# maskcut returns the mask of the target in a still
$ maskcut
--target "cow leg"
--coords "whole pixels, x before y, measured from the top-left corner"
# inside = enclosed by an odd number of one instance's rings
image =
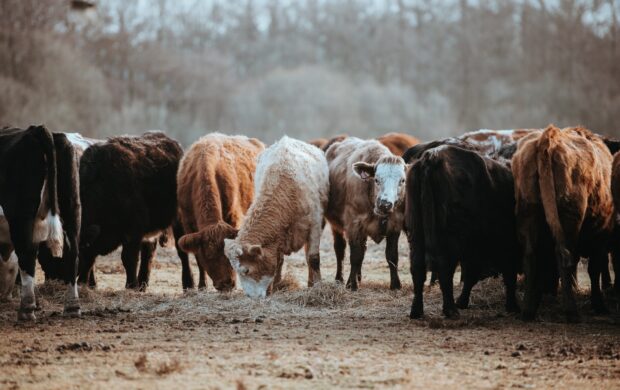
[[[95,253],[88,249],[84,249],[79,252],[78,273],[78,282],[81,284],[85,284],[92,288],[96,288],[96,281],[94,269],[94,265],[96,257]]]
[[[431,286],[436,284],[438,281],[438,277],[437,272],[433,271],[432,270],[431,275],[430,284]]]
[[[449,264],[444,258],[439,262],[441,265],[441,269],[439,272],[439,282],[442,293],[443,301],[443,313],[448,318],[458,318],[459,314],[454,301],[453,290],[453,280],[455,268],[455,265]]]
[[[574,295],[574,273],[572,265],[563,265],[563,261],[559,255],[557,255],[558,261],[558,265],[562,287],[562,292],[564,303],[564,305],[567,322],[579,322],[579,314],[577,310],[577,306]],[[601,276],[597,269],[597,276]],[[598,279],[596,284],[598,285]]]
[[[282,271],[284,256],[282,253],[277,253],[277,260],[276,269],[275,273],[274,278],[267,291],[267,295],[269,295],[274,291],[280,290],[283,286],[282,285]]]
[[[516,294],[517,274],[516,270],[511,270],[503,273],[503,280],[505,288],[506,299],[505,308],[507,312],[512,313],[520,313],[520,308],[517,301]]]
[[[401,288],[401,284],[398,273],[398,265],[399,261],[398,254],[398,243],[400,232],[396,232],[396,233],[388,235],[386,239],[386,245],[385,254],[387,262],[389,267],[390,273],[390,289],[395,290]]]
[[[77,280],[78,262],[78,245],[77,234],[69,234],[68,240],[69,245],[65,245],[62,261],[63,267],[63,280],[66,285],[66,292],[65,296],[63,314],[70,317],[79,317],[81,314],[78,292]]]
[[[199,281],[198,288],[202,290],[206,289],[207,287],[206,273],[200,262],[197,262],[197,264],[199,272]]]
[[[608,272],[609,272],[607,253],[604,252],[600,253],[596,253],[591,256],[588,261],[588,273],[590,277],[591,287],[591,304],[593,311],[597,314],[608,314],[609,312],[605,304],[600,286],[601,272],[603,267],[606,267]]]
[[[332,227],[332,231],[334,244],[333,244],[336,257],[336,262],[337,267],[335,280],[340,282],[344,282],[343,275],[343,263],[345,255],[346,241],[343,234],[337,231]]]
[[[600,265],[602,266],[601,271],[601,281],[602,289],[605,291],[611,289],[612,285],[611,281],[611,277],[609,267],[609,259],[606,258],[604,262]]]
[[[34,288],[35,282],[34,278],[37,254],[38,250],[38,243],[33,243],[33,227],[34,223],[33,219],[25,218],[26,219],[9,220],[11,241],[13,242],[16,256],[17,254],[21,286],[21,298],[20,307],[18,311],[18,320],[27,321],[34,321],[36,318],[34,312],[36,308],[36,301]]]
[[[349,240],[350,252],[350,259],[351,265],[350,274],[346,286],[352,290],[352,291],[356,291],[358,289],[358,285],[361,279],[361,269],[366,249],[366,241]]]
[[[467,272],[465,268],[461,264],[461,278],[463,281],[463,287],[460,295],[456,302],[456,306],[460,309],[467,309],[469,304],[470,296],[472,288],[474,287],[478,280],[474,277],[472,272]]]
[[[619,278],[620,270],[620,240],[613,240],[615,241],[612,246],[612,252],[611,256],[612,260],[612,264],[614,272],[614,283],[613,288],[616,296],[620,296],[620,276]]]
[[[423,293],[427,270],[424,253],[422,249],[414,247],[412,243],[410,243],[410,271],[412,276],[413,288],[413,300],[410,314],[410,318],[415,319],[421,318],[423,315]]]
[[[141,259],[139,272],[138,277],[138,285],[140,291],[145,291],[149,283],[152,264],[153,258],[154,260],[157,245],[157,241],[146,240],[141,243],[140,254],[140,259]]]
[[[308,267],[308,287],[311,287],[315,284],[321,281],[320,264],[320,240],[322,232],[320,223],[316,223],[318,224],[311,229],[308,241],[305,247],[307,265]]]
[[[182,226],[178,221],[173,224],[173,231],[175,242],[175,248],[178,256],[181,262],[182,268],[182,286],[183,290],[192,289],[195,287],[193,276],[189,261],[189,255],[179,247],[178,242],[179,238],[184,234]]]
[[[136,289],[139,287],[138,284],[136,274],[141,241],[139,238],[138,240],[128,241],[124,242],[121,254],[121,258],[126,272],[126,289]]]

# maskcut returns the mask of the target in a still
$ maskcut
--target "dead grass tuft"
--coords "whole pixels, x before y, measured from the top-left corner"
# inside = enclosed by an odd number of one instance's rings
[[[342,305],[348,298],[351,292],[347,290],[342,283],[334,282],[321,282],[308,289],[299,291],[294,294],[289,294],[284,300],[305,307],[307,306],[316,307],[323,307],[334,308]]]
[[[290,273],[286,273],[282,278],[280,282],[274,285],[273,289],[274,291],[283,292],[297,291],[301,289],[301,285],[294,275]]]

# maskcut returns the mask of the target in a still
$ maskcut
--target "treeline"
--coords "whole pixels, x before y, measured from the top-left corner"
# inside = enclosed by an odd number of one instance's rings
[[[393,0],[217,1],[95,1],[96,7],[71,11],[70,0],[1,0],[0,5],[0,126],[44,123],[56,130],[79,131],[92,136],[140,132],[146,129],[163,128],[187,144],[209,130],[254,135],[269,141],[284,133],[305,138],[345,133],[369,136],[389,131],[404,131],[426,139],[479,128],[543,127],[552,121],[558,125],[583,124],[596,131],[620,136],[620,56],[618,18],[620,6],[617,1],[539,0],[457,0],[453,1]]]

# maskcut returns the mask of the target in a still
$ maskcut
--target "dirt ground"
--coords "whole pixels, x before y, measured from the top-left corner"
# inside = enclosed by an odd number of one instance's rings
[[[499,280],[487,280],[475,288],[470,309],[461,311],[460,320],[443,320],[439,287],[431,287],[425,301],[426,317],[421,320],[408,320],[412,294],[405,239],[400,242],[402,290],[393,292],[388,289],[389,272],[383,256],[384,245],[370,244],[363,270],[364,279],[360,291],[352,293],[333,281],[335,264],[330,235],[326,232],[322,246],[322,286],[311,289],[304,288],[307,272],[302,252],[287,258],[287,272],[299,281],[299,288],[277,293],[262,302],[248,299],[239,290],[225,295],[212,290],[181,293],[180,264],[173,249],[160,249],[147,293],[124,291],[124,273],[118,252],[97,260],[98,289],[80,289],[83,315],[79,320],[61,317],[64,288],[57,284],[44,284],[41,272],[37,275],[40,309],[36,324],[16,323],[17,298],[0,305],[0,388],[61,388],[233,388],[242,389],[281,388],[591,388],[603,389],[620,388],[620,318],[617,300],[610,301],[611,316],[591,316],[587,302],[588,276],[580,269],[582,324],[564,324],[558,304],[552,297],[546,298],[539,322],[525,323],[503,311],[503,290]]]

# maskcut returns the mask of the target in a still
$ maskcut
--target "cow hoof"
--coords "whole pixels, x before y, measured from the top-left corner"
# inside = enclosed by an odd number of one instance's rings
[[[449,319],[457,319],[461,316],[460,315],[456,307],[452,307],[454,308],[447,308],[443,309],[443,313],[446,318]]]
[[[342,275],[338,275],[335,277],[335,281],[337,282],[344,283],[344,279],[343,279]]]
[[[36,317],[34,313],[34,309],[32,308],[20,308],[18,311],[18,321],[31,322],[32,322],[36,321]]]
[[[63,311],[63,316],[71,318],[77,318],[81,317],[81,309],[79,305],[78,303],[78,305],[74,305],[66,306],[65,307]]]
[[[464,299],[462,299],[459,297],[456,302],[456,307],[459,309],[468,309],[469,303],[469,301]]]
[[[349,280],[346,285],[346,288],[352,291],[357,291],[358,289],[358,284],[355,282],[351,282],[351,280]]]
[[[401,282],[398,280],[394,281],[393,280],[390,284],[390,289],[393,290],[400,290],[401,288]]]
[[[568,311],[565,313],[566,317],[566,322],[569,323],[577,323],[581,322],[581,319],[579,313],[575,311]]]
[[[412,307],[410,314],[410,319],[419,319],[423,317],[423,309],[419,308],[414,308]]]

